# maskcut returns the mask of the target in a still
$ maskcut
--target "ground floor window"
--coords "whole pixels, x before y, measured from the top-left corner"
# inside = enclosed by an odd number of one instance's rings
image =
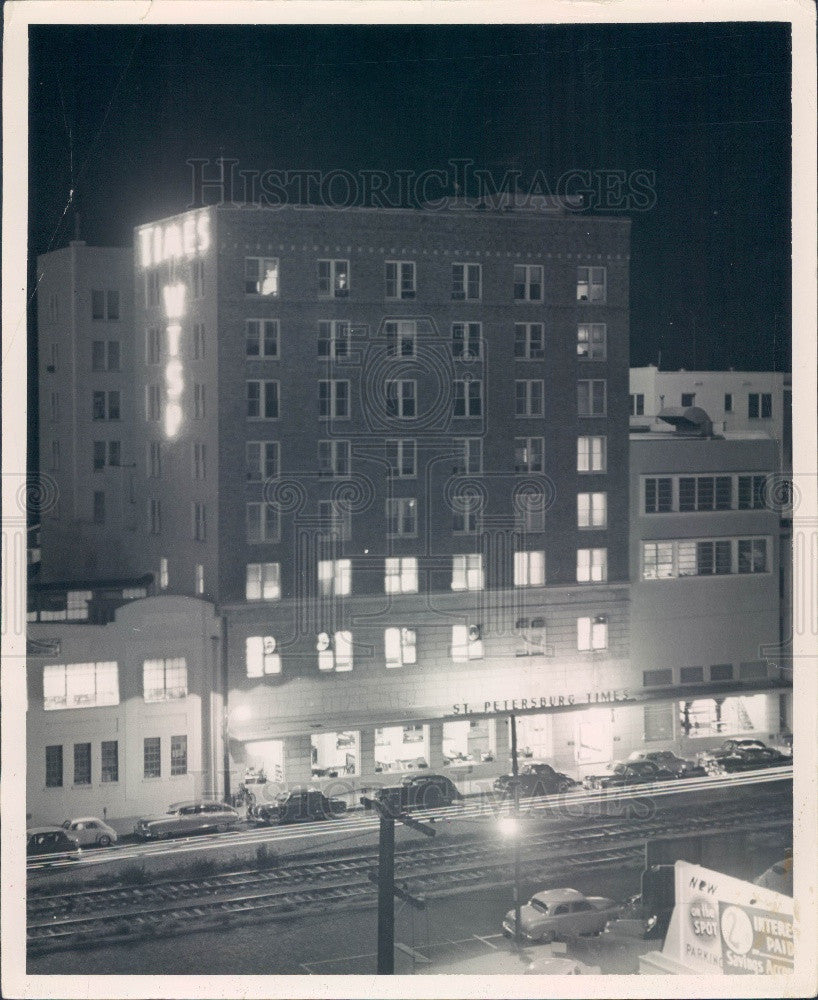
[[[145,778],[157,778],[161,777],[161,738],[158,737],[144,738],[143,751],[143,772]]]
[[[610,761],[613,755],[612,708],[591,708],[577,714],[576,726],[575,753],[578,764],[592,764]]]
[[[46,787],[62,787],[63,783],[63,745],[52,745],[45,748],[45,753]]]
[[[346,731],[317,734],[311,736],[311,772],[313,778],[330,777],[338,777],[342,775],[360,775],[360,733],[356,731]]]
[[[284,740],[265,740],[245,743],[245,768],[243,776],[243,782],[246,786],[261,783],[268,781],[284,782]]]
[[[460,720],[442,723],[442,750],[445,766],[454,766],[494,760],[496,756],[496,719],[480,719],[478,720]]]
[[[91,784],[91,743],[79,743],[74,745],[74,785],[84,785]]]
[[[669,703],[660,703],[644,705],[644,742],[665,741],[673,740],[673,705]]]
[[[429,725],[410,725],[408,726],[385,727],[375,730],[375,770],[379,772],[409,770],[428,767],[429,755]]]
[[[101,746],[101,780],[103,783],[112,782],[118,782],[118,741],[102,741]]]
[[[693,738],[764,732],[769,728],[768,719],[768,697],[765,693],[743,697],[732,697],[705,699],[678,702],[680,728],[682,735]]]
[[[518,756],[522,759],[534,759],[549,760],[553,755],[552,718],[546,714],[518,716],[516,719]],[[509,747],[511,742],[509,731]]]
[[[187,774],[188,770],[188,746],[187,735],[171,736],[171,776],[178,776]]]

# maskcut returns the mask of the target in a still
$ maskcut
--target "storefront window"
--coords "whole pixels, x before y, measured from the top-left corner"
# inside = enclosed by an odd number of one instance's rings
[[[311,771],[313,779],[360,774],[360,733],[356,731],[317,734],[311,736]]]
[[[452,766],[493,761],[496,756],[496,721],[492,719],[482,719],[478,720],[461,720],[443,723],[442,748],[445,766]]]
[[[244,770],[241,781],[253,791],[250,786],[272,782],[284,782],[284,744],[282,740],[251,741],[245,744]]]
[[[758,694],[746,697],[731,697],[715,699],[702,699],[678,703],[680,733],[691,738],[764,732],[768,727],[767,694]]]
[[[516,721],[518,754],[521,759],[550,760],[553,751],[552,736],[552,720],[547,714],[518,716]]]
[[[427,768],[429,759],[429,725],[411,725],[407,726],[386,727],[375,730],[375,768],[376,772],[395,771],[403,771]]]

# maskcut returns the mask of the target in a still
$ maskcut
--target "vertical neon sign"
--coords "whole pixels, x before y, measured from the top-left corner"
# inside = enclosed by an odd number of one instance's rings
[[[185,284],[177,282],[176,284],[165,286],[163,290],[165,313],[168,324],[166,328],[168,359],[165,369],[166,406],[165,411],[165,433],[167,438],[173,438],[178,434],[182,421],[181,397],[184,386],[182,363],[180,357],[181,326],[180,321],[184,315],[185,307]]]

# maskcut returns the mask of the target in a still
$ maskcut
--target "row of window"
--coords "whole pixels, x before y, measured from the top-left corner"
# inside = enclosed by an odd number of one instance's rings
[[[254,318],[245,320],[245,357],[249,360],[276,360],[280,358],[280,325],[277,319]],[[318,322],[317,357],[329,359],[349,358],[351,351],[352,323],[345,320],[327,320]],[[384,323],[387,352],[389,356],[408,358],[417,356],[418,320],[402,319]],[[456,360],[479,360],[483,355],[482,322],[459,322],[452,324],[451,333],[452,356]],[[543,360],[545,356],[545,329],[543,323],[514,323],[514,357],[519,360]],[[584,323],[577,326],[577,356],[582,358],[605,361],[607,353],[607,328],[605,323]],[[96,371],[119,371],[118,342],[94,341],[92,353],[92,369]],[[161,362],[161,328],[151,326],[146,333],[146,361],[150,366]],[[193,327],[192,355],[194,360],[202,360],[205,355],[205,327],[197,322]],[[115,358],[109,358],[112,343],[116,345]]]
[[[351,630],[339,630],[332,633],[320,633],[316,642],[318,670],[328,672],[345,672],[353,670],[353,640]],[[282,674],[282,658],[274,636],[247,636],[245,651],[246,674],[249,679]],[[385,628],[383,651],[386,668],[393,669],[417,664],[418,629],[403,626]],[[459,663],[484,658],[484,646],[480,626],[451,626],[450,655],[452,662]],[[606,615],[582,617],[576,620],[576,650],[587,652],[606,649],[608,645],[608,620]],[[516,656],[547,655],[545,620],[540,618],[518,620],[516,631]]]
[[[99,779],[101,783],[115,783],[119,781],[119,749],[118,740],[100,742]],[[64,745],[47,745],[45,749],[45,786],[51,788],[64,787]],[[73,747],[73,785],[91,785],[93,780],[92,765],[92,743],[76,743]],[[143,743],[143,774],[145,778],[160,778],[162,769],[161,737],[147,737]],[[182,776],[188,774],[188,735],[177,735],[170,738],[170,777]]]
[[[772,393],[748,393],[747,400],[747,413],[748,419],[772,419]],[[644,416],[645,397],[644,393],[632,393],[630,397],[630,416]],[[680,405],[685,408],[695,406],[696,393],[681,393]],[[723,407],[725,413],[734,413],[734,393],[725,393]]]
[[[247,295],[277,298],[281,295],[280,259],[273,257],[253,257],[245,257],[244,278],[244,290]],[[319,259],[316,263],[316,290],[318,298],[348,298],[353,284],[349,259]],[[416,262],[392,260],[385,262],[384,279],[384,291],[386,299],[399,300],[411,300],[417,297]],[[451,265],[450,293],[452,301],[480,301],[482,297],[482,264],[470,262],[456,262]],[[540,264],[514,264],[512,294],[515,302],[542,303],[545,298],[544,266]],[[576,298],[577,302],[605,304],[607,296],[607,278],[606,267],[579,266],[576,277]],[[148,305],[154,304],[148,282]]]
[[[765,573],[769,572],[768,539],[764,537],[694,540],[669,540],[644,542],[642,546],[642,580],[670,579],[681,577]]]
[[[643,509],[645,513],[693,512],[702,511],[753,510],[765,509],[765,486],[768,477],[763,474],[729,474],[725,475],[667,476],[644,478]]]
[[[45,710],[55,710],[118,705],[120,700],[118,663],[114,661],[60,664],[48,664],[43,667],[43,706]],[[159,703],[187,698],[188,678],[186,660],[180,657],[144,660],[143,665],[143,695],[145,703]]]
[[[245,474],[248,482],[264,482],[282,475],[279,441],[247,441],[245,448]],[[319,440],[317,444],[318,475],[345,479],[352,475],[351,441],[338,439],[334,440]],[[414,438],[385,439],[384,453],[390,476],[397,479],[412,479],[417,477],[417,443]],[[515,437],[514,442],[514,472],[521,474],[543,473],[545,469],[545,439],[541,437]],[[483,439],[473,438],[453,438],[452,470],[454,474],[479,475],[483,473]],[[577,472],[605,473],[607,462],[606,436],[582,436],[577,439]],[[148,479],[162,479],[162,441],[149,441],[146,446],[146,464]],[[206,479],[206,445],[202,442],[192,442],[191,467],[193,480]],[[55,441],[56,451],[58,456],[60,443]]]

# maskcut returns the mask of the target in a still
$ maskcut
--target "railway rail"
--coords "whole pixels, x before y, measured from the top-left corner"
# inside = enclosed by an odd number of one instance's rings
[[[346,856],[303,858],[283,869],[237,871],[202,878],[166,879],[139,886],[107,886],[51,895],[30,895],[28,902],[28,946],[32,953],[89,945],[147,935],[178,933],[244,921],[270,919],[298,912],[372,904],[377,890],[368,877],[377,865],[377,852],[369,851]],[[645,841],[652,838],[766,829],[791,825],[791,805],[787,797],[774,795],[759,803],[725,803],[710,809],[707,816],[697,817],[677,808],[665,808],[647,820],[617,821],[601,818],[575,818],[571,823],[530,830],[521,854],[522,877],[566,876],[591,867],[632,867],[643,863]],[[414,894],[439,895],[471,889],[483,884],[503,884],[512,878],[512,865],[499,842],[491,842],[482,836],[436,846],[403,848],[396,855],[397,876]]]

